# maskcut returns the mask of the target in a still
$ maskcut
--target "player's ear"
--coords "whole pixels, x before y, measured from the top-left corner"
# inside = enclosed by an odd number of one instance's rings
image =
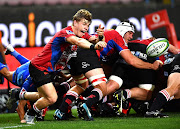
[[[77,24],[77,20],[74,20],[73,22],[73,26],[76,26]]]
[[[157,38],[153,37],[148,38],[151,40],[155,40]]]

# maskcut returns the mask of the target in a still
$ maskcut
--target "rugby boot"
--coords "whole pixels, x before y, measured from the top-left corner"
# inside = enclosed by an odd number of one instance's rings
[[[35,115],[36,114],[30,114],[29,109],[25,114],[25,119],[27,124],[36,124],[34,123]]]
[[[5,55],[12,54],[10,53],[14,52],[14,49],[12,45],[10,44],[9,43],[6,47],[6,51],[5,52],[4,51]]]
[[[115,100],[115,101],[117,104],[119,108],[119,112],[122,113],[123,107],[126,108],[127,102],[126,101],[126,97],[125,99],[124,92],[126,91],[122,90],[118,90],[120,91],[116,91],[113,96],[114,96]]]
[[[44,121],[44,116],[46,115],[43,115],[43,110],[45,109],[42,109],[41,112],[35,115],[36,121]]]
[[[65,113],[61,112],[58,108],[54,113],[53,117],[54,117],[55,120],[68,120],[68,119]]]
[[[159,111],[149,111],[151,112],[146,112],[146,115],[145,113],[144,117],[149,118],[165,118],[170,117],[168,115],[164,114],[163,114]]]
[[[127,100],[126,99],[123,103],[122,109],[121,116],[127,116],[129,114],[131,107],[131,103]]]
[[[89,109],[85,103],[80,104],[80,102],[77,108],[77,109],[79,116],[82,120],[93,121],[94,120],[91,114]]]
[[[20,89],[19,89],[14,88],[10,90],[9,93],[10,96],[6,104],[6,107],[9,109],[11,109],[13,105],[19,98],[18,95],[19,97]]]

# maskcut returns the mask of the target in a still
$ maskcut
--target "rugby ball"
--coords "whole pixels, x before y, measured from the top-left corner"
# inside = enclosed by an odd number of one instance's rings
[[[169,41],[165,38],[158,38],[154,40],[146,47],[146,54],[151,57],[158,57],[164,54],[168,51],[169,45]]]

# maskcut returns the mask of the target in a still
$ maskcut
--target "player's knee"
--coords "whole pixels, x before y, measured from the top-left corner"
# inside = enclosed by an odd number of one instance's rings
[[[49,105],[50,105],[54,104],[57,100],[58,97],[57,94],[54,94],[54,95],[48,98],[48,101]]]
[[[155,88],[155,85],[151,84],[139,84],[139,88],[144,89],[145,92],[144,96],[144,100],[150,100],[152,96],[152,93]]]
[[[122,86],[123,82],[123,81],[120,77],[113,75],[112,74],[109,78],[109,82],[111,80],[115,81],[118,85],[116,89],[116,90],[120,88]]]

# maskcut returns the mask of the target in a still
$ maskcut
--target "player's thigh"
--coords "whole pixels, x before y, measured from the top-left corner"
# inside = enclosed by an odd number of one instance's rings
[[[104,74],[104,72],[102,68],[97,68],[93,69],[85,73],[85,76],[88,78],[92,77],[92,76]]]
[[[40,96],[42,96],[46,98],[50,98],[55,99],[57,98],[57,94],[55,89],[52,83],[48,83],[44,85],[37,88],[38,91]]]
[[[167,89],[171,89],[169,90],[174,91],[174,93],[177,93],[180,88],[180,73],[178,73],[174,72],[176,73],[171,73],[168,78],[168,79]]]

